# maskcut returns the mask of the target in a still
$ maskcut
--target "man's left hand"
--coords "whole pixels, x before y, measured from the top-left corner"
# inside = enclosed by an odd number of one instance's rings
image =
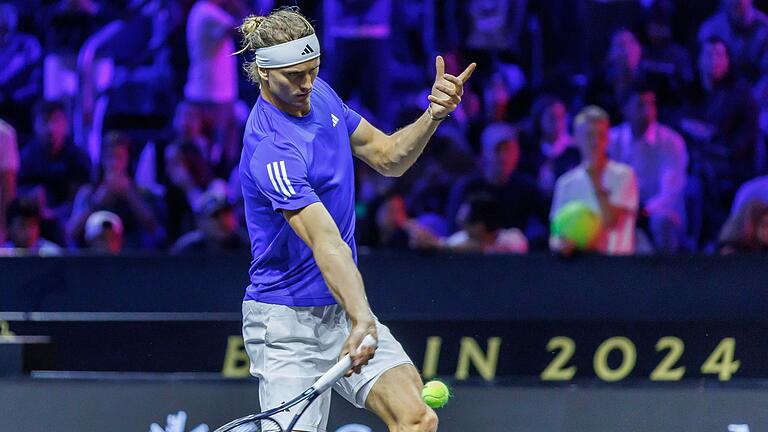
[[[436,72],[435,81],[432,87],[431,93],[428,97],[432,116],[437,119],[445,118],[453,112],[461,101],[461,98],[464,92],[463,86],[471,76],[476,67],[476,63],[471,63],[458,77],[450,74],[445,73],[445,63],[442,56],[437,56],[435,64],[436,66]]]

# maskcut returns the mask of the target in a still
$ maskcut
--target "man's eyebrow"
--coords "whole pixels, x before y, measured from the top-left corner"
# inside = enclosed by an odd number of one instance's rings
[[[318,65],[309,69],[306,70],[306,71],[298,69],[288,69],[287,68],[286,73],[299,73],[308,72],[317,68],[321,65],[318,62]]]

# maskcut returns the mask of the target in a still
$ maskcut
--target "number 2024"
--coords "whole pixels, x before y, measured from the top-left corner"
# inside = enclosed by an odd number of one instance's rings
[[[637,352],[634,343],[626,337],[613,337],[604,341],[597,349],[594,354],[593,363],[594,370],[597,377],[606,382],[614,382],[622,380],[630,374],[636,365]],[[546,347],[548,352],[558,352],[540,376],[542,381],[569,381],[576,375],[577,366],[567,366],[576,349],[576,344],[573,339],[567,337],[560,336],[551,338]],[[660,338],[655,347],[657,353],[667,351],[661,361],[649,376],[652,381],[678,381],[684,377],[686,370],[685,366],[676,366],[684,351],[684,343],[680,338],[669,336]],[[735,348],[735,338],[726,338],[721,341],[701,366],[701,374],[717,374],[719,381],[729,381],[740,367],[740,361],[734,360]],[[608,357],[615,349],[622,354],[621,364],[614,369],[608,365]]]

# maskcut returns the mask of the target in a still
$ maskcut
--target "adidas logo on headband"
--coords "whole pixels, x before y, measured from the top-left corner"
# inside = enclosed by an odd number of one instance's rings
[[[300,54],[303,55],[307,55],[314,52],[314,51],[310,45],[308,44],[307,44],[304,49],[304,51]]]

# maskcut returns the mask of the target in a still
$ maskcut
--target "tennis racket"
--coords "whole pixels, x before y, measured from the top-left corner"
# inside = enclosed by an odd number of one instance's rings
[[[291,431],[310,404],[348,372],[352,366],[352,358],[346,355],[323,375],[310,387],[302,393],[284,404],[257,414],[248,415],[234,420],[218,428],[213,432],[282,432]],[[288,426],[283,428],[272,416],[296,406],[303,402],[306,402],[293,418]],[[377,343],[372,336],[366,335],[359,348],[375,347]]]

